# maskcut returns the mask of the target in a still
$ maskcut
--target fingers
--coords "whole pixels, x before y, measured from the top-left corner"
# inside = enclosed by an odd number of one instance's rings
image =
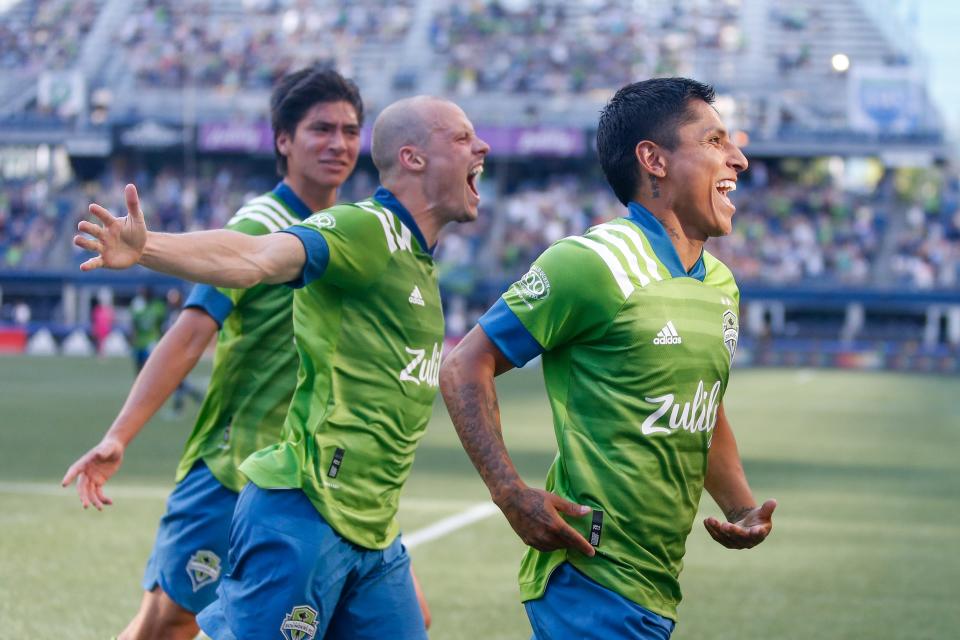
[[[757,513],[757,519],[763,522],[768,522],[772,520],[772,515],[778,504],[775,499],[769,499],[762,504]]]
[[[81,473],[78,477],[77,486],[77,491],[81,501],[82,506],[85,510],[91,505],[91,501],[89,493],[89,480],[86,475]]]
[[[711,517],[704,520],[704,525],[711,537],[723,546],[733,549],[746,549],[754,547],[765,539],[771,528],[769,524],[743,527],[733,523],[719,521],[715,518]]]
[[[96,496],[102,506],[105,505],[113,505],[112,500],[106,496],[103,492],[103,486],[99,484],[94,486]]]
[[[83,249],[96,253],[101,253],[103,248],[102,244],[99,240],[80,235],[76,235],[74,238],[74,244]]]
[[[80,271],[90,271],[99,268],[103,267],[103,262],[102,257],[98,256],[88,260],[84,262],[80,265]]]
[[[567,548],[581,553],[589,557],[594,556],[596,551],[592,545],[577,531],[564,522],[561,532],[564,542],[563,546]]]
[[[86,220],[83,220],[78,223],[78,230],[89,235],[101,240],[103,239],[104,231],[103,227]]]
[[[83,460],[80,460],[71,465],[68,469],[63,478],[61,482],[61,487],[67,487],[72,483],[79,473],[80,467]]]
[[[100,205],[95,203],[91,203],[88,208],[89,212],[101,221],[104,225],[108,225],[114,222],[116,219],[109,211]]]
[[[127,184],[124,191],[125,198],[128,214],[133,220],[139,224],[143,224],[143,214],[140,205],[137,189],[134,184]]]
[[[592,512],[592,507],[577,504],[556,496],[555,495],[552,501],[555,508],[560,512],[572,516],[578,517],[586,515]]]

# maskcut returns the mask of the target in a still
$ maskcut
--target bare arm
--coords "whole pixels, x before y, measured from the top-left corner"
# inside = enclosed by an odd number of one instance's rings
[[[149,232],[146,228],[136,189],[132,184],[124,188],[128,215],[119,219],[98,204],[90,204],[90,212],[100,220],[102,226],[84,220],[78,224],[78,230],[93,237],[78,235],[74,238],[75,245],[98,254],[81,265],[83,272],[98,268],[124,269],[139,263],[148,268],[192,281],[233,288],[248,288],[256,284],[289,282],[300,275],[306,259],[306,253],[301,242],[294,236],[282,233],[254,236],[227,230],[218,230],[176,234]]]
[[[85,508],[91,504],[98,509],[113,502],[103,494],[103,486],[119,468],[126,448],[174,391],[196,364],[218,329],[217,322],[202,310],[188,308],[181,312],[175,323],[157,344],[134,383],[122,408],[100,443],[71,465],[61,483],[66,487],[76,479],[78,493]]]
[[[721,404],[719,411],[711,445],[708,455],[708,465],[704,485],[726,517],[728,522],[721,522],[715,518],[706,518],[704,524],[711,536],[719,543],[729,548],[750,548],[762,542],[772,529],[772,514],[777,504],[775,500],[769,500],[757,507],[744,472],[732,429]]]
[[[569,547],[589,556],[595,555],[593,547],[560,517],[559,513],[581,517],[591,511],[589,507],[574,504],[546,491],[531,488],[524,483],[510,458],[503,440],[494,377],[512,368],[511,364],[478,325],[463,340],[445,360],[440,372],[440,387],[453,423],[464,448],[489,490],[493,500],[502,511],[516,532],[526,544],[543,551]]]

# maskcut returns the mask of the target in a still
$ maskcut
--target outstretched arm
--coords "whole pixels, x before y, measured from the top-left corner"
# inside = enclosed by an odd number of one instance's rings
[[[193,281],[231,288],[248,288],[260,283],[280,283],[292,281],[300,275],[307,256],[302,244],[296,237],[283,233],[255,236],[227,230],[219,230],[174,234],[151,232],[147,230],[136,189],[133,185],[126,185],[125,192],[127,215],[119,218],[97,204],[91,204],[89,211],[100,220],[101,226],[85,220],[79,223],[78,230],[93,237],[78,235],[74,238],[75,245],[98,254],[81,265],[83,272],[99,268],[124,269],[138,263],[150,269]]]
[[[708,465],[705,480],[705,487],[727,518],[727,522],[722,522],[711,516],[704,521],[705,528],[717,542],[728,548],[738,549],[751,548],[762,542],[772,530],[772,514],[778,502],[769,500],[757,507],[745,475],[732,430],[721,405],[719,409],[711,446],[708,455]]]
[[[512,368],[511,364],[479,326],[473,328],[445,360],[440,372],[440,387],[453,423],[464,448],[489,490],[494,503],[500,508],[515,531],[526,544],[544,552],[567,547],[592,557],[594,550],[584,537],[566,523],[559,515],[582,516],[591,512],[589,507],[574,504],[554,494],[527,486],[520,477],[508,453],[503,440],[494,377]]]
[[[126,448],[174,391],[196,364],[218,328],[216,321],[205,312],[192,307],[182,311],[174,324],[158,343],[136,379],[120,412],[99,443],[70,466],[62,481],[64,487],[76,480],[78,493],[84,508],[92,505],[99,510],[113,501],[103,494],[103,486],[119,469]]]

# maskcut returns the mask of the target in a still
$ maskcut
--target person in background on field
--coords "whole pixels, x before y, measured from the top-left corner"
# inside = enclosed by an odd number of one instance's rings
[[[597,137],[601,166],[627,215],[552,244],[484,316],[444,362],[440,376],[442,392],[462,444],[512,527],[529,547],[520,567],[520,589],[535,638],[627,638],[667,640],[673,631],[681,595],[678,576],[703,487],[726,515],[726,523],[710,517],[703,523],[711,536],[727,548],[743,549],[760,544],[772,530],[773,499],[758,506],[748,485],[722,402],[738,337],[739,291],[730,270],[703,249],[706,239],[730,233],[735,208],[728,196],[748,163],[713,108],[714,93],[711,87],[685,78],[661,78],[628,85],[616,93],[601,115]],[[518,474],[503,442],[494,377],[541,354],[559,453],[547,475],[546,491],[528,487]]]
[[[166,313],[164,302],[157,298],[151,287],[140,287],[130,306],[131,322],[131,343],[136,373],[140,373],[151,353],[159,341],[163,333],[163,324]]]

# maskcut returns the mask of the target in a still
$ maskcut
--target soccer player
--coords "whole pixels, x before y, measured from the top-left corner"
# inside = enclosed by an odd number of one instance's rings
[[[131,304],[131,338],[135,369],[139,375],[152,351],[157,345],[161,337],[166,311],[164,303],[156,297],[153,289],[146,287],[141,287]]]
[[[476,183],[489,147],[478,138],[464,112],[451,102],[423,96],[397,102],[383,110],[373,127],[372,156],[383,185],[369,200],[322,210],[284,232],[255,237],[224,230],[171,235],[147,232],[134,186],[126,187],[127,217],[118,219],[96,204],[90,210],[104,225],[81,222],[75,244],[99,254],[80,268],[125,268],[137,263],[152,269],[222,287],[248,288],[266,283],[288,283],[295,288],[293,323],[300,363],[297,386],[283,428],[282,441],[252,454],[239,468],[250,481],[242,490],[231,525],[229,556],[235,564],[222,576],[217,599],[197,617],[203,631],[214,638],[296,637],[301,638],[424,638],[425,631],[396,517],[399,494],[411,468],[414,451],[428,421],[435,396],[444,333],[437,270],[431,255],[441,228],[450,221],[467,222],[476,218],[479,199]]]
[[[702,249],[707,238],[730,233],[734,206],[727,196],[748,164],[712,107],[713,89],[686,78],[665,78],[631,84],[619,90],[602,112],[597,136],[599,156],[608,181],[627,211],[625,216],[555,243],[495,304],[449,356],[441,369],[441,390],[464,447],[512,527],[529,547],[520,567],[520,590],[536,638],[669,638],[681,596],[678,578],[688,537],[704,486],[726,515],[727,523],[709,517],[704,523],[711,536],[728,548],[749,548],[761,542],[771,530],[775,500],[756,506],[742,469],[734,437],[721,405],[738,336],[738,289],[730,270]],[[548,474],[545,491],[528,487],[519,476],[503,443],[493,377],[541,355],[559,453]]]
[[[197,634],[195,615],[215,599],[220,576],[230,567],[227,554],[229,525],[238,495],[246,481],[237,466],[251,453],[280,439],[280,431],[296,382],[298,358],[293,342],[292,292],[288,287],[264,285],[238,290],[197,284],[187,301],[184,310],[161,340],[131,390],[125,404],[100,443],[72,465],[63,480],[65,485],[76,479],[83,507],[111,504],[102,487],[120,467],[126,447],[183,381],[219,329],[219,333],[210,385],[176,473],[177,486],[170,497],[143,580],[144,594],[139,611],[120,638],[192,638]],[[283,177],[274,189],[247,202],[226,225],[228,229],[255,236],[276,232],[336,203],[337,190],[354,170],[359,152],[363,105],[357,86],[331,69],[307,68],[283,77],[272,93],[270,105],[278,173]]]

